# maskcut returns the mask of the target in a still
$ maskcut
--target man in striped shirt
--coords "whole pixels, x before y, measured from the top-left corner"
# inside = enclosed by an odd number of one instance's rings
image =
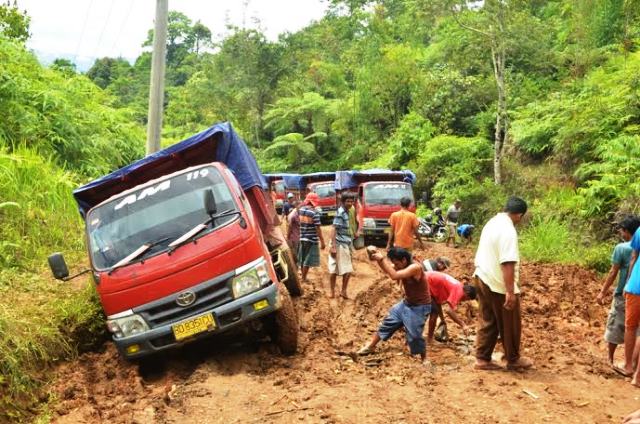
[[[306,197],[301,208],[298,211],[300,230],[300,241],[298,255],[298,259],[302,274],[302,281],[307,281],[307,275],[310,267],[318,267],[320,264],[320,249],[325,249],[325,244],[321,230],[321,226],[320,215],[316,212],[315,208],[318,203],[318,195],[315,193],[309,193]]]

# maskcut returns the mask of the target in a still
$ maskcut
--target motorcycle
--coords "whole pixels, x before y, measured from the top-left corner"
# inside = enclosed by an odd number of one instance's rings
[[[419,237],[433,240],[437,242],[441,242],[446,240],[448,236],[448,230],[445,224],[432,223],[433,218],[430,214],[424,218],[418,217],[419,224],[418,229],[418,234],[421,236]]]

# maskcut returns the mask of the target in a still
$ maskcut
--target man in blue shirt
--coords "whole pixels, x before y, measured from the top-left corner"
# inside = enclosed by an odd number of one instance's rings
[[[629,241],[637,229],[640,225],[640,219],[635,216],[626,216],[618,225],[618,232],[623,241],[615,246],[611,260],[611,267],[600,292],[596,298],[597,304],[604,305],[604,299],[609,289],[619,274],[618,284],[615,288],[610,311],[608,316],[604,338],[608,345],[608,359],[610,364],[613,365],[615,351],[618,345],[624,343],[625,319],[625,309],[624,288],[627,280],[629,265],[631,259],[632,249]]]
[[[465,244],[468,244],[472,242],[472,235],[475,228],[475,226],[470,224],[463,224],[457,227],[457,232]]]
[[[637,258],[640,251],[640,229],[637,228],[631,241],[632,254],[629,267],[629,275],[625,289],[625,333],[624,337],[625,353],[625,361],[624,368],[619,367],[615,367],[616,370],[628,376],[633,375],[633,357],[636,338],[636,332],[640,323],[640,265],[637,265]],[[637,386],[639,385],[640,371],[640,367],[637,367],[631,383]]]
[[[341,297],[348,300],[347,287],[353,268],[352,264],[353,236],[350,224],[349,211],[353,207],[355,199],[355,194],[350,192],[344,192],[341,197],[341,204],[336,213],[331,230],[330,241],[330,254],[328,260],[328,265],[330,276],[331,299],[335,297],[335,288],[338,275],[342,276],[342,284]]]

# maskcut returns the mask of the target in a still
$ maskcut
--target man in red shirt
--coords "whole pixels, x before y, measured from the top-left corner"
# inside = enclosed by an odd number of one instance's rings
[[[445,312],[456,324],[458,324],[466,336],[468,333],[468,328],[455,311],[460,302],[468,300],[473,300],[477,298],[476,287],[467,284],[463,284],[451,276],[442,272],[430,271],[425,273],[427,279],[432,300],[432,311],[429,319],[428,332],[428,340],[432,342],[438,316],[440,316],[442,322],[445,322],[444,316]]]

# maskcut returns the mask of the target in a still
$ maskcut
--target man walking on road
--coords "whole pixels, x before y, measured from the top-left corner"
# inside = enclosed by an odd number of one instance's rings
[[[402,197],[400,201],[401,209],[391,214],[388,222],[391,226],[387,245],[387,249],[394,247],[401,247],[411,252],[413,250],[414,236],[419,241],[420,247],[424,249],[424,244],[418,232],[419,223],[416,214],[408,210],[411,204],[411,199],[408,197]]]
[[[344,192],[341,197],[341,204],[336,213],[330,235],[330,253],[328,259],[328,265],[330,276],[330,282],[331,298],[335,298],[335,288],[338,275],[342,276],[342,284],[341,297],[348,300],[347,287],[353,268],[352,261],[353,239],[352,228],[350,222],[349,212],[353,207],[355,199],[355,194],[348,192]]]
[[[452,241],[454,247],[457,247],[456,242],[456,229],[458,220],[461,210],[461,200],[456,200],[449,208],[447,212],[446,218],[448,230],[448,238],[445,244],[449,247],[449,242]]]
[[[527,210],[527,204],[523,199],[513,196],[508,199],[504,211],[491,218],[483,228],[475,258],[475,277],[480,310],[480,327],[477,333],[476,346],[476,358],[475,369],[492,370],[502,368],[491,359],[499,335],[501,337],[508,370],[522,370],[530,368],[533,364],[531,360],[520,355],[521,327],[520,291],[518,286],[519,272],[519,257],[518,240],[515,225],[519,223]]]
[[[320,216],[315,210],[318,201],[316,193],[307,195],[302,206],[298,211],[300,227],[300,239],[298,259],[302,275],[302,281],[307,281],[307,275],[310,267],[318,267],[320,264],[319,248],[318,243],[320,243],[320,249],[324,249],[325,245],[324,239],[321,230]]]

